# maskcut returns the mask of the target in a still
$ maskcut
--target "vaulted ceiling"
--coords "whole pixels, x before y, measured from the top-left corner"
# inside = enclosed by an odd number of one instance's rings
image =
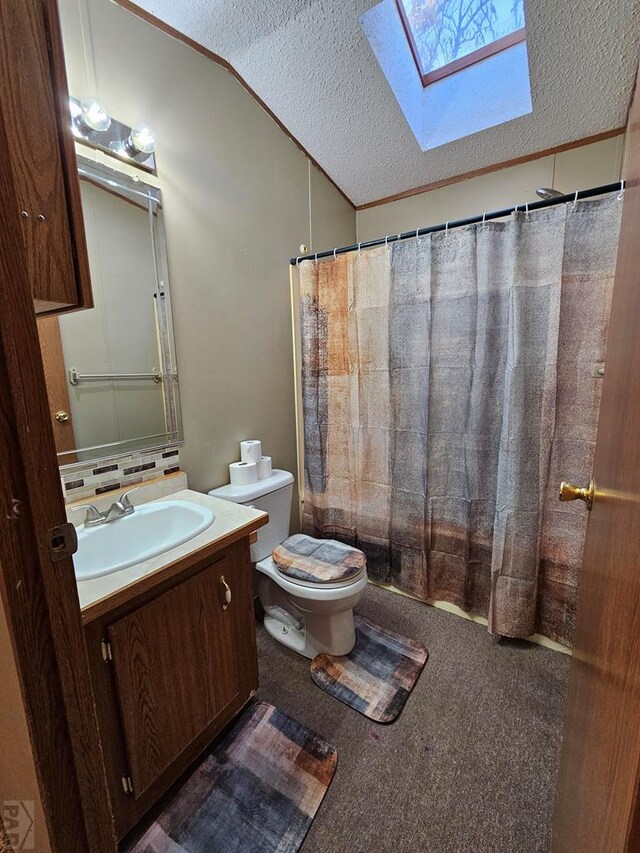
[[[417,187],[525,156],[624,126],[638,62],[640,35],[640,0],[527,0],[526,5],[527,42],[533,111],[519,118],[423,152],[414,137],[360,26],[359,17],[380,0],[189,0],[136,0],[136,5],[199,44],[226,59],[356,206]]]

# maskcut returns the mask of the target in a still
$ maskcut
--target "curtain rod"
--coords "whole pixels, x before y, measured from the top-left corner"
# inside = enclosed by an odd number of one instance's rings
[[[583,190],[530,203],[523,203],[500,210],[485,213],[462,219],[391,235],[351,245],[292,258],[289,263],[294,267],[302,261],[320,259],[385,244],[482,222],[508,216],[519,210],[524,211],[535,210],[605,194],[615,191],[623,192],[625,180],[618,182]]]

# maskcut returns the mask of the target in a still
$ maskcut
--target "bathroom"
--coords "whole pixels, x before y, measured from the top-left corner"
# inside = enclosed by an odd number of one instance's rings
[[[0,800],[4,851],[372,851],[607,853],[638,850],[637,608],[639,604],[636,409],[637,228],[640,211],[640,101],[634,91],[640,53],[640,8],[636,0],[564,4],[541,0],[469,4],[488,16],[511,14],[511,31],[471,48],[447,70],[424,71],[416,27],[460,0],[360,0],[354,4],[151,0],[6,0],[0,11],[0,206],[3,232],[0,349],[2,496]],[[457,496],[461,473],[488,488],[489,516],[438,512],[441,486]],[[525,574],[496,572],[502,508],[518,502],[537,522],[504,532],[505,567],[527,551]],[[507,379],[515,340],[531,357],[524,403]],[[516,438],[500,439],[506,402]],[[541,302],[517,301],[523,283],[537,290]],[[504,478],[503,443],[519,468]],[[532,423],[537,443],[513,446]],[[529,391],[545,402],[539,424]],[[58,169],[48,169],[44,151],[56,153]],[[452,413],[466,431],[448,430]],[[415,429],[427,443],[405,439]]]

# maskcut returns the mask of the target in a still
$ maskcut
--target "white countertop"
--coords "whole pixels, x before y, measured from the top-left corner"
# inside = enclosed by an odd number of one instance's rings
[[[201,533],[184,543],[148,560],[102,577],[77,582],[81,610],[99,601],[114,594],[174,562],[210,545],[254,521],[267,517],[264,512],[187,489],[182,489],[178,491],[163,495],[155,500],[182,500],[208,507],[216,515],[213,524]],[[133,504],[149,501],[135,501],[135,491],[131,496]]]

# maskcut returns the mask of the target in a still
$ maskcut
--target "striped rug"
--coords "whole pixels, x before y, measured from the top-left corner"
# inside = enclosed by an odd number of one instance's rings
[[[127,853],[295,853],[300,847],[332,779],[337,763],[337,750],[317,734],[267,703],[258,703],[250,706],[190,777],[139,840],[127,849]]]
[[[376,625],[356,615],[356,644],[352,652],[346,656],[318,655],[311,663],[311,675],[314,682],[328,693],[376,722],[391,723],[399,716],[428,658],[428,651],[422,644]]]

